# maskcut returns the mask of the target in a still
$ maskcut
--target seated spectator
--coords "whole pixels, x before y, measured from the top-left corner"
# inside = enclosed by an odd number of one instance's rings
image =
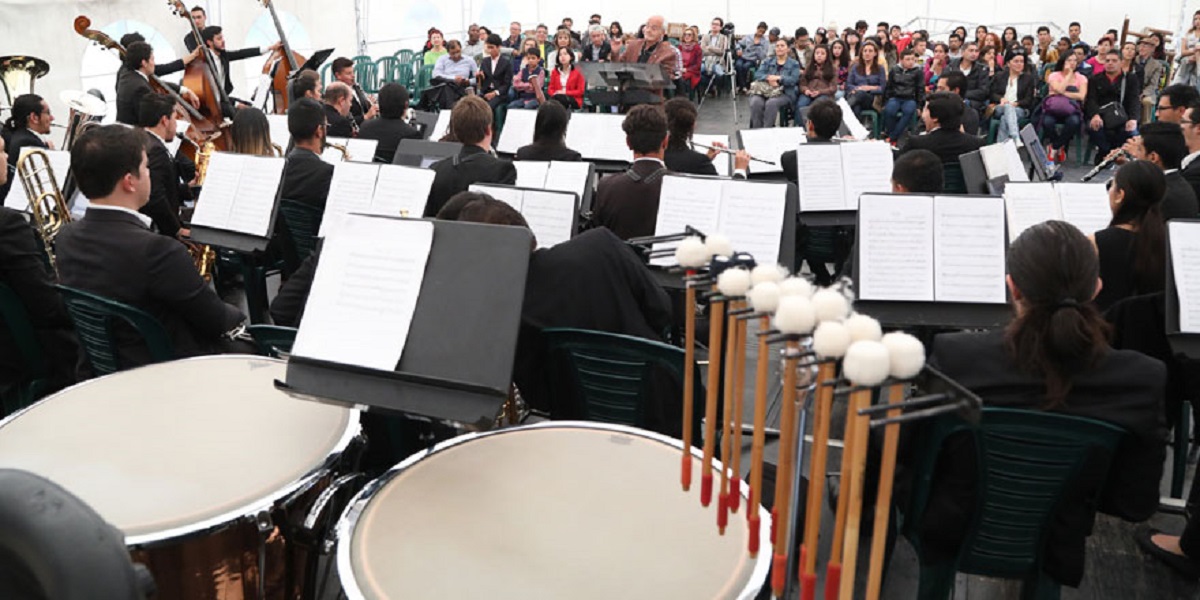
[[[796,59],[802,69],[806,68],[807,64],[811,59],[813,47],[807,28],[803,27],[799,27],[795,31],[793,43],[789,51],[791,57]]]
[[[991,76],[987,69],[979,62],[980,52],[977,44],[972,42],[965,45],[960,59],[951,63],[951,70],[960,72],[965,78],[966,84],[961,96],[968,106],[980,113],[986,108],[990,92]]]
[[[477,67],[474,59],[464,56],[460,41],[452,40],[446,44],[447,54],[439,58],[433,70],[431,82],[433,86],[422,93],[422,102],[427,106],[437,106],[444,110],[450,108],[472,88]]]
[[[521,69],[514,76],[510,93],[513,98],[507,106],[511,109],[536,109],[544,99],[542,88],[545,77],[545,72],[539,64],[540,60],[538,52],[535,48],[529,48],[525,52]]]
[[[509,36],[503,39],[501,43],[503,47],[511,49],[515,52],[521,50],[524,37],[523,37],[521,24],[515,21],[510,23]]]
[[[917,108],[924,100],[923,72],[916,64],[916,55],[910,48],[900,53],[900,64],[889,75],[885,90],[884,121],[884,128],[887,137],[893,145],[897,145],[901,137],[909,128]]]
[[[749,71],[755,68],[768,57],[770,50],[766,36],[768,25],[764,22],[760,22],[754,34],[745,36],[741,39],[735,52],[735,61],[734,65],[736,73],[738,90],[744,93],[749,88]]]
[[[589,39],[589,43],[585,44],[582,51],[582,62],[610,62],[611,46],[608,41],[604,27],[599,25],[593,25],[588,28]]]
[[[924,71],[925,73],[926,91],[931,92],[936,89],[937,81],[949,68],[949,64],[948,45],[941,43],[937,43],[934,47],[932,57],[925,61]]]
[[[786,107],[795,105],[800,77],[800,69],[796,60],[788,56],[788,46],[786,41],[780,40],[775,43],[773,58],[765,61],[757,68],[754,82],[749,89],[750,129],[776,126],[776,120],[780,110]]]
[[[1114,49],[1112,40],[1105,36],[1098,41],[1095,47],[1097,52],[1085,62],[1091,67],[1093,73],[1099,73],[1105,70],[1105,59],[1108,52]]]
[[[857,60],[856,54],[849,49],[847,42],[840,40],[835,40],[828,46],[830,60],[834,66],[836,74],[836,85],[835,98],[840,98],[845,87],[849,72],[850,65]],[[804,73],[807,69],[807,64],[802,71]]]
[[[1089,81],[1085,76],[1075,71],[1078,60],[1077,54],[1072,52],[1065,55],[1060,59],[1055,71],[1048,75],[1048,95],[1042,103],[1042,126],[1045,137],[1051,142],[1047,145],[1047,156],[1060,163],[1065,162],[1066,158],[1065,149],[1075,135],[1079,132],[1082,121],[1082,104],[1088,95]]]
[[[719,150],[709,150],[706,154],[692,149],[689,144],[693,134],[698,113],[695,105],[684,97],[675,97],[663,104],[668,126],[668,145],[664,154],[664,164],[671,172],[714,176],[718,175],[713,160],[720,154]],[[726,147],[721,142],[715,142],[713,147]]]
[[[1086,77],[1090,78],[1095,72],[1092,64],[1088,62],[1088,58],[1085,46],[1076,45],[1072,47],[1072,53],[1076,56],[1078,64],[1078,71]]]
[[[1149,123],[1154,117],[1153,109],[1159,94],[1159,88],[1163,78],[1164,64],[1153,56],[1155,48],[1155,38],[1147,36],[1141,39],[1137,45],[1137,54],[1133,61],[1134,67],[1138,72],[1142,87],[1141,97],[1143,106],[1142,115],[1142,123]]]
[[[1036,43],[1033,36],[1028,35],[1021,37],[1021,48],[1026,54],[1026,70],[1035,76],[1041,65],[1040,60],[1036,51]]]
[[[845,90],[847,102],[850,106],[856,118],[861,118],[862,111],[874,109],[874,104],[877,99],[882,97],[886,89],[887,77],[885,69],[879,64],[879,47],[874,41],[868,40],[863,44],[859,58],[852,66],[847,81]]]
[[[575,53],[569,48],[561,47],[556,50],[556,63],[554,69],[549,75],[549,96],[563,105],[572,109],[582,109],[585,89],[585,79],[581,71],[575,68]]]
[[[1042,25],[1037,28],[1036,55],[1037,53],[1039,67],[1043,65],[1053,65],[1057,63],[1059,56],[1059,51],[1048,26]],[[1067,45],[1069,46],[1069,40]]]
[[[912,150],[921,149],[930,150],[939,156],[944,164],[958,163],[960,155],[980,149],[982,142],[979,137],[961,132],[960,124],[962,116],[967,109],[961,99],[957,95],[947,92],[937,92],[931,94],[921,114],[925,127],[926,133],[910,137],[899,153],[902,155]]]
[[[991,101],[994,108],[993,117],[1000,121],[995,142],[1004,142],[1010,139],[1019,139],[1020,120],[1028,118],[1034,107],[1036,87],[1036,77],[1028,72],[1025,67],[1026,57],[1023,50],[1014,50],[1009,55],[1005,71],[993,78],[991,89]]]
[[[479,68],[476,73],[478,94],[494,109],[509,102],[509,91],[511,87],[513,78],[513,62],[501,53],[502,44],[499,36],[492,34],[486,39],[485,52],[481,59]]]
[[[1162,200],[1167,186],[1162,169],[1147,161],[1132,161],[1119,168],[1109,188],[1109,198],[1114,217],[1108,227],[1091,235],[1099,255],[1100,276],[1104,284],[1095,299],[1096,305],[1102,312],[1126,297],[1163,291],[1165,284],[1165,226],[1162,214]]]
[[[1136,78],[1122,73],[1119,53],[1111,49],[1104,57],[1105,70],[1089,79],[1084,111],[1091,140],[1097,149],[1094,163],[1099,164],[1112,149],[1121,146],[1136,130],[1141,108],[1140,85]],[[1119,108],[1123,108],[1123,115],[1118,116]],[[1118,111],[1113,111],[1113,106],[1118,107]],[[1102,113],[1110,114],[1107,119]]]
[[[533,143],[519,148],[515,155],[515,160],[552,161],[582,161],[580,153],[570,149],[565,144],[565,136],[571,113],[559,102],[548,102],[537,109],[533,139]]]
[[[795,106],[796,122],[802,125],[805,121],[806,108],[816,100],[823,97],[833,99],[838,90],[837,77],[837,71],[829,55],[829,49],[824,46],[819,46],[814,49],[812,60],[800,78],[800,93]]]
[[[434,66],[440,58],[448,54],[443,35],[437,28],[430,28],[428,38],[424,51],[423,62],[424,66]]]
[[[681,81],[686,87],[676,91],[676,95],[685,95],[690,96],[692,91],[697,89],[700,79],[702,60],[702,50],[698,41],[698,30],[694,27],[687,27],[677,48],[681,55],[682,67]]]
[[[576,45],[575,41],[569,30],[559,28],[555,33],[553,46],[551,49],[554,54],[560,49],[564,48],[574,53]]]
[[[422,140],[422,133],[404,121],[409,105],[409,92],[403,85],[396,83],[385,83],[379,92],[379,118],[366,120],[360,129],[358,137],[361,139],[376,140],[377,144],[374,161],[386,164],[392,164],[395,152],[401,140],[406,139]]]
[[[623,240],[643,236],[653,235],[656,223],[663,176],[669,173],[663,159],[668,142],[667,122],[663,109],[654,105],[645,104],[633,107],[625,116],[622,127],[626,135],[626,141],[635,158],[631,168],[620,174],[606,176],[600,180],[595,196],[593,221],[597,225],[606,227]]]
[[[468,96],[459,101],[452,110],[450,122],[450,133],[463,147],[458,155],[440,160],[430,166],[436,173],[423,214],[426,218],[435,216],[450,197],[469,188],[473,183],[484,183],[515,184],[517,175],[515,167],[510,161],[493,156],[491,145],[494,132],[492,109],[480,97]]]
[[[966,78],[960,71],[947,71],[938,81],[936,92],[950,92],[962,98],[966,84]],[[962,131],[970,135],[978,135],[979,117],[978,112],[970,107],[964,100],[964,110],[962,122]]]

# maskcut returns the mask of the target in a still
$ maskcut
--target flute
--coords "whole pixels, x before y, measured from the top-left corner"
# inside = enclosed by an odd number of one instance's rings
[[[692,141],[694,142],[689,142],[694,148],[697,147],[720,152],[736,155],[738,151],[727,148],[709,146],[702,144]],[[755,161],[769,165],[774,166],[777,164],[774,162],[761,159],[751,156],[749,160]]]

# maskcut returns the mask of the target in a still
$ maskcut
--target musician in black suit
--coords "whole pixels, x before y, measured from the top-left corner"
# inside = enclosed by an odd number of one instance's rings
[[[821,98],[809,106],[806,125],[806,143],[834,143],[833,137],[837,134],[842,122],[842,110],[835,102],[827,98]],[[789,182],[798,182],[797,150],[788,150],[780,155],[780,165]]]
[[[356,80],[355,66],[353,60],[343,57],[338,57],[331,64],[330,69],[335,81],[343,83],[349,87],[351,92],[351,100],[349,117],[353,119],[358,126],[363,125],[365,121],[376,118],[378,111],[378,106],[372,103]]]
[[[257,47],[247,48],[235,51],[227,51],[225,40],[220,26],[209,26],[202,29],[202,37],[212,54],[216,55],[219,64],[217,72],[218,84],[222,85],[226,94],[232,94],[234,88],[230,72],[230,62],[240,60],[280,50],[283,44],[279,42],[267,47]]]
[[[320,155],[324,148],[326,133],[325,110],[315,101],[304,97],[290,105],[288,111],[288,128],[295,146],[287,156],[282,179],[281,198],[301,202],[324,210],[334,170],[334,166],[322,160]]]
[[[138,122],[145,132],[145,146],[151,178],[151,190],[148,202],[138,211],[152,219],[154,227],[159,233],[171,237],[186,236],[191,232],[183,227],[179,214],[184,199],[190,199],[190,191],[187,185],[188,181],[183,180],[181,172],[167,145],[175,140],[174,102],[168,97],[156,94],[142,96]]]
[[[237,328],[245,319],[238,309],[222,301],[198,273],[186,247],[177,240],[150,231],[150,219],[138,212],[149,200],[151,184],[143,132],[121,126],[95,127],[78,138],[72,149],[72,169],[80,190],[91,202],[83,219],[65,225],[56,237],[56,263],[62,284],[128,304],[147,312],[159,322],[170,337],[176,358],[234,350],[223,335]],[[125,368],[146,364],[151,359],[142,339],[129,328],[118,324],[115,328],[119,359]]]
[[[203,7],[196,5],[190,11],[190,15],[196,31],[203,32],[207,25],[206,16],[206,12]],[[184,41],[185,48],[190,52],[194,51],[198,46],[194,33],[190,32],[185,36]]]
[[[567,147],[564,141],[570,114],[562,104],[556,101],[549,101],[539,107],[536,116],[533,143],[519,148],[515,155],[515,160],[546,161],[582,161],[581,154]]]
[[[1198,198],[1200,198],[1200,103],[1187,108],[1184,112],[1180,125],[1184,135],[1187,146],[1188,154],[1181,163],[1180,174],[1192,187]]]
[[[3,125],[3,137],[5,137],[8,157],[4,165],[5,171],[14,170],[24,148],[36,148],[49,149],[49,144],[42,139],[39,134],[46,135],[50,133],[50,126],[54,119],[48,105],[41,96],[33,94],[24,94],[14,99],[10,116]],[[13,181],[0,185],[0,192],[6,195]],[[18,181],[14,185],[22,185]],[[6,197],[0,194],[0,198]]]
[[[182,71],[194,60],[199,56],[200,52],[194,49],[194,43],[193,47],[188,49],[190,53],[182,58],[168,63],[158,64],[155,65],[154,74],[160,77],[177,72]],[[127,49],[133,42],[145,42],[145,38],[142,34],[135,32],[131,32],[122,36],[119,43]],[[117,75],[119,80],[121,74],[127,69],[123,63],[119,68]]]
[[[379,117],[366,121],[359,130],[358,139],[377,140],[376,152],[373,161],[385,164],[392,164],[395,152],[402,139],[422,140],[421,132],[405,122],[403,118],[409,107],[409,92],[403,85],[396,83],[387,83],[379,90]]]
[[[920,112],[925,124],[926,133],[918,136],[910,136],[905,144],[900,150],[900,154],[917,149],[929,150],[937,154],[944,164],[955,164],[959,162],[959,156],[979,149],[983,143],[980,138],[964,133],[960,130],[962,116],[966,109],[963,100],[952,92],[937,92],[929,95],[925,108]]]
[[[358,128],[350,114],[350,108],[353,96],[350,88],[341,82],[331,82],[325,89],[322,97],[327,123],[327,134],[333,137],[344,138],[354,137]]]
[[[676,97],[667,101],[663,106],[667,121],[669,134],[667,147],[664,156],[664,163],[671,172],[701,175],[718,175],[717,170],[712,161],[719,154],[719,150],[710,150],[708,154],[693,150],[688,143],[692,137],[698,112],[694,104],[685,97]],[[724,147],[719,142],[714,145]]]
[[[594,202],[593,221],[595,225],[606,227],[623,240],[654,234],[663,177],[670,173],[663,160],[668,141],[667,121],[662,108],[649,104],[636,106],[627,113],[622,125],[628,146],[634,153],[634,162],[626,172],[605,177],[598,184]]]
[[[1166,370],[1162,362],[1133,351],[1112,349],[1107,342],[1107,326],[1091,300],[1100,288],[1098,260],[1092,243],[1074,227],[1061,221],[1048,221],[1025,230],[1009,247],[1007,283],[1016,309],[1016,319],[1005,329],[982,333],[940,334],[933,342],[930,364],[981,397],[985,406],[1040,410],[1095,419],[1124,428],[1129,433],[1119,444],[1108,470],[1084,477],[1079,486],[1072,488],[1047,528],[1042,567],[1056,582],[1077,587],[1083,574],[1084,540],[1091,532],[1087,494],[1100,491],[1099,510],[1132,521],[1146,520],[1156,512],[1165,453],[1166,428],[1163,405]],[[923,550],[951,560],[971,519],[978,467],[968,439],[951,437],[942,450],[926,514],[917,516],[922,530]]]
[[[1182,160],[1188,153],[1187,145],[1179,124],[1159,121],[1142,125],[1139,129],[1141,144],[1134,140],[1126,143],[1125,147],[1135,159],[1149,161],[1164,170],[1166,182],[1166,189],[1161,206],[1162,220],[1194,218],[1200,217],[1200,204],[1194,190],[1179,170]]]
[[[457,102],[453,108],[449,127],[451,135],[464,146],[458,155],[440,160],[431,166],[436,173],[423,214],[427,217],[434,217],[451,196],[466,190],[474,183],[516,184],[517,171],[512,162],[496,157],[491,148],[493,133],[493,117],[491,108],[479,96],[466,96]]]
[[[478,92],[494,110],[501,105],[506,105],[509,101],[508,94],[513,78],[513,68],[512,61],[507,57],[501,55],[501,40],[498,34],[490,34],[487,39],[485,45],[485,53],[476,74],[478,81]]]
[[[154,93],[149,81],[150,75],[155,74],[155,64],[152,46],[144,42],[134,42],[127,47],[122,69],[117,79],[116,121],[131,126],[137,126],[139,114],[141,97],[148,93]],[[194,106],[199,106],[199,100],[192,91],[185,87],[167,83],[167,87],[177,91],[183,98]]]

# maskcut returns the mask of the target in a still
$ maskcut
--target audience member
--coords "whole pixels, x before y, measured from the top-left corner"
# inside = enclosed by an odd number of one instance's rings
[[[575,54],[570,48],[560,47],[556,52],[555,66],[549,77],[549,87],[548,92],[551,98],[571,109],[579,109],[583,107],[583,98],[585,90],[585,79],[581,71],[575,68]]]
[[[518,149],[515,155],[515,160],[552,161],[582,161],[581,154],[568,148],[564,141],[571,113],[559,102],[548,102],[537,109],[532,143]]]
[[[932,57],[925,61],[924,69],[926,90],[930,92],[935,91],[938,79],[949,69],[949,62],[948,45],[941,43],[935,44]]]
[[[1136,132],[1141,107],[1139,81],[1121,72],[1120,56],[1117,51],[1109,50],[1104,57],[1105,71],[1092,76],[1089,80],[1084,112],[1087,119],[1090,138],[1096,148],[1095,163],[1099,164],[1112,148],[1119,147]]]
[[[698,41],[698,30],[694,27],[689,27],[684,30],[683,36],[677,49],[680,53],[682,62],[682,72],[681,81],[684,85],[676,91],[676,95],[691,95],[692,91],[697,89],[700,81],[702,58],[702,51]]]
[[[1162,82],[1165,67],[1164,63],[1153,56],[1155,47],[1154,38],[1148,36],[1141,39],[1136,46],[1137,54],[1133,61],[1142,85],[1141,99],[1143,107],[1142,114],[1142,122],[1146,123],[1152,121],[1154,104],[1159,95],[1159,89]]]
[[[702,64],[702,80],[706,82],[709,77],[721,77],[725,75],[724,57],[729,50],[730,43],[728,37],[722,33],[724,22],[720,17],[714,17],[710,26],[710,32],[702,37],[701,44],[703,57]]]
[[[409,105],[409,92],[403,85],[396,83],[386,83],[380,89],[378,97],[379,118],[366,121],[360,129],[358,138],[377,141],[374,162],[392,164],[395,153],[401,140],[406,139],[421,140],[422,133],[404,121]]]
[[[443,110],[452,108],[459,99],[471,92],[477,69],[475,60],[464,56],[460,42],[451,39],[446,45],[447,53],[438,59],[432,72],[431,83],[433,84],[429,89],[422,92],[422,104],[429,107],[436,106]]]
[[[513,62],[501,53],[502,43],[498,35],[492,34],[487,39],[485,46],[485,52],[480,62],[480,67],[476,72],[478,93],[494,110],[500,106],[508,104],[509,100],[509,93],[513,80]]]
[[[423,55],[423,64],[426,66],[434,66],[440,58],[444,56],[448,53],[443,34],[434,27],[429,30],[427,45]]]
[[[513,21],[509,27],[509,35],[501,41],[501,45],[514,51],[518,51],[522,48],[523,36],[520,22]]]
[[[589,38],[589,43],[584,45],[582,53],[582,62],[609,62],[611,59],[610,55],[612,50],[605,31],[604,27],[600,25],[591,25],[588,30]]]
[[[645,64],[656,64],[662,66],[665,77],[672,78],[672,73],[678,66],[678,61],[675,49],[665,38],[665,21],[662,16],[657,15],[649,17],[643,29],[644,38],[629,41],[620,60],[623,62]]]
[[[525,51],[522,66],[513,79],[510,95],[512,98],[508,105],[508,109],[536,109],[544,99],[542,89],[545,78],[545,72],[539,64],[539,55],[537,49],[530,48]]]
[[[434,217],[450,197],[469,188],[472,184],[481,183],[515,184],[517,174],[512,162],[494,156],[491,145],[494,133],[492,109],[480,97],[468,96],[460,100],[452,110],[450,121],[450,133],[463,147],[458,155],[440,160],[431,166],[436,173],[423,214],[427,217]]]
[[[738,90],[744,93],[748,89],[750,70],[755,68],[769,56],[770,50],[766,37],[768,27],[765,22],[759,22],[754,34],[745,36],[741,40],[737,45],[734,65],[736,73]]]
[[[624,119],[622,127],[626,135],[626,141],[635,158],[631,167],[623,173],[602,178],[597,187],[594,204],[594,224],[608,228],[622,240],[654,234],[663,176],[670,173],[663,160],[668,141],[667,121],[662,108],[652,105],[639,105],[631,108]]]
[[[786,41],[780,40],[774,44],[774,57],[761,63],[755,72],[755,83],[749,88],[750,128],[774,127],[780,110],[787,107],[796,105],[800,75],[800,69],[797,61],[788,55],[788,46]],[[825,69],[830,70],[826,60]],[[820,52],[824,52],[824,48],[819,48]]]
[[[483,55],[485,48],[486,38],[482,37],[480,27],[476,24],[472,23],[468,28],[467,32],[468,36],[466,42],[462,44],[462,55],[473,60]]]
[[[884,122],[883,128],[888,138],[893,145],[899,144],[901,136],[909,129],[915,112],[924,100],[923,72],[916,65],[916,55],[911,49],[907,49],[900,54],[900,64],[890,72],[884,93],[886,99],[883,116]]]
[[[1066,148],[1074,136],[1079,132],[1082,121],[1082,103],[1088,96],[1089,81],[1085,76],[1075,71],[1078,60],[1078,56],[1072,52],[1060,58],[1055,71],[1048,76],[1048,94],[1042,103],[1042,128],[1046,138],[1051,142],[1047,146],[1047,156],[1060,163],[1066,161]]]
[[[795,116],[798,124],[803,124],[805,120],[806,108],[819,98],[833,98],[838,90],[837,71],[826,47],[819,46],[814,48],[812,60],[801,77],[798,97],[795,107]]]
[[[1023,50],[1013,50],[1008,57],[1006,72],[997,75],[992,81],[990,99],[994,108],[993,117],[999,120],[996,142],[1004,142],[1010,139],[1019,139],[1020,121],[1029,117],[1034,107],[1037,78],[1026,70],[1026,57]]]
[[[1095,305],[1103,311],[1125,297],[1163,291],[1165,275],[1165,226],[1162,213],[1162,200],[1167,186],[1162,169],[1147,161],[1131,161],[1118,169],[1109,187],[1109,203],[1113,213],[1113,218],[1108,228],[1094,233],[1093,240],[1099,255],[1099,266],[1103,287],[1096,296]]]
[[[845,88],[846,98],[856,118],[860,118],[863,110],[873,110],[877,99],[882,98],[886,87],[887,79],[886,70],[879,62],[879,47],[874,41],[868,40],[863,44],[859,58],[851,68]]]

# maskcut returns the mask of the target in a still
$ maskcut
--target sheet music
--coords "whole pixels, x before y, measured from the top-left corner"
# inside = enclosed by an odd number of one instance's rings
[[[1112,219],[1107,190],[1103,183],[1056,183],[1055,188],[1059,198],[1061,219],[1075,226],[1087,236],[1107,228]]]
[[[269,235],[270,218],[273,211],[285,162],[283,158],[242,155],[215,151],[210,157],[207,175],[191,221],[195,224],[215,229],[239,232],[254,236],[265,237]]]
[[[497,153],[515,154],[519,148],[532,143],[537,110],[511,109],[506,115],[503,129],[495,149]],[[441,138],[430,138],[435,141]]]
[[[438,112],[438,116],[428,140],[436,142],[441,140],[445,136],[449,129],[451,110],[442,110]],[[507,128],[507,120],[506,125]]]
[[[764,183],[730,180],[721,182],[721,197],[717,231],[724,233],[734,242],[737,251],[750,253],[759,264],[777,264],[781,263],[780,250],[786,207],[787,184],[781,183]]]
[[[732,176],[733,164],[732,155],[720,151],[712,160],[719,176],[728,177]],[[730,136],[726,135],[703,134],[693,133],[692,138],[694,142],[708,146],[713,146],[715,142],[720,142],[731,148],[730,141]],[[708,152],[701,148],[696,148],[696,150],[702,153]]]
[[[381,165],[375,187],[371,210],[373,214],[414,217],[419,219],[423,214],[432,185],[437,173],[429,169],[392,165]]]
[[[845,209],[857,209],[859,196],[866,193],[891,193],[891,167],[893,160],[891,147],[885,142],[876,141],[841,143],[837,145],[841,150],[845,205]],[[805,204],[801,195],[801,206]]]
[[[1042,222],[1061,218],[1057,193],[1052,183],[1010,183],[1005,186],[1004,196],[1010,242],[1014,240],[1026,229]]]
[[[664,176],[660,194],[659,208],[655,229],[655,236],[682,233],[688,225],[707,235],[720,232],[718,228],[720,217],[719,207],[722,190],[718,181],[689,177],[671,176]],[[651,265],[671,266],[675,264],[674,256],[651,258]],[[731,236],[733,243],[740,248],[741,241]],[[659,244],[655,248],[670,246],[668,244]]]
[[[633,154],[626,144],[626,137],[622,127],[624,118],[620,115],[593,113],[573,113],[566,135],[566,146],[581,153],[585,160],[603,160],[632,162]]]
[[[843,119],[843,123],[855,140],[862,141],[867,140],[870,134],[864,125],[858,119],[847,101],[843,98],[838,98],[837,103],[842,110]]]
[[[581,162],[554,161],[549,163],[549,167],[542,188],[548,190],[567,191],[578,195],[578,200],[582,201],[590,185],[591,163]],[[518,164],[522,161],[517,161],[513,164]]]
[[[343,155],[340,150],[331,146],[326,146],[319,157],[327,163],[335,166],[343,162]],[[327,138],[327,143],[331,144],[338,143],[336,138]]]
[[[934,301],[934,225],[933,198],[924,196],[883,196],[867,194],[860,199],[858,236],[859,246],[859,278],[862,299],[867,300]]]
[[[513,164],[517,171],[517,175],[516,186],[521,187],[542,189],[545,185],[547,174],[551,163],[547,161],[513,161]]]
[[[345,214],[356,212],[365,213],[370,211],[379,172],[379,165],[342,162],[336,164],[328,193],[324,215]],[[329,231],[323,223],[328,219],[324,218],[319,235],[324,237]]]
[[[1003,144],[993,144],[982,146],[979,151],[984,165],[986,175],[989,180],[1008,175],[1009,162]]]
[[[272,143],[277,144],[285,153],[291,140],[291,138],[288,128],[286,115],[280,115],[270,114],[266,116],[269,124],[270,136]]]
[[[548,191],[524,190],[521,211],[535,236],[538,248],[547,248],[571,239],[574,225],[575,203],[574,194]]]
[[[949,196],[934,197],[934,234],[935,300],[941,302],[1005,303],[1005,227],[1004,200],[998,197],[968,198]]]
[[[752,161],[751,172],[755,174],[774,173],[783,172],[780,158],[783,152],[796,149],[798,145],[805,143],[806,139],[804,128],[793,127],[779,128],[770,128],[739,130],[741,148],[746,150],[752,157],[776,163],[772,165]]]
[[[1173,221],[1168,223],[1172,267],[1174,280],[1179,302],[1180,331],[1185,333],[1200,334],[1200,222]]]
[[[373,163],[378,143],[378,140],[351,138],[345,142],[350,161],[364,163]]]
[[[402,356],[420,292],[433,239],[432,222],[385,219],[365,216],[350,216],[325,243],[293,351],[297,356],[393,372]]]
[[[813,211],[843,210],[847,208],[846,191],[844,186],[841,144],[803,144],[798,146],[796,156],[800,211]]]
[[[1006,171],[1010,182],[1030,182],[1028,174],[1025,166],[1021,159],[1015,139],[1009,139],[1003,146],[1006,162]]]
[[[479,193],[485,193],[500,201],[504,202],[519,212],[522,210],[524,195],[524,190],[509,186],[500,185],[474,184],[469,187],[469,191]]]
[[[270,95],[272,88],[272,74],[265,73],[260,75],[254,92],[250,101],[250,105],[265,111],[267,99]]]
[[[19,158],[23,158],[34,150],[40,150],[46,153],[50,167],[53,171],[60,192],[64,192],[66,178],[70,168],[70,153],[63,150],[52,150],[30,147],[24,147]],[[30,211],[28,198],[23,183],[15,170],[10,173],[10,187],[7,195],[4,200],[4,206],[17,211],[26,212]],[[0,168],[7,168],[7,164],[0,164]]]

